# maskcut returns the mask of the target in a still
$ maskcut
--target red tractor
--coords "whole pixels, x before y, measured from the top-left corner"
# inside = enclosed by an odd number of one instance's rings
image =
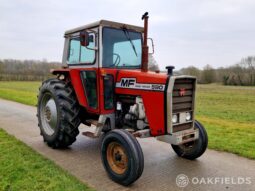
[[[65,40],[63,56],[63,69],[52,70],[52,74],[56,75],[56,79],[49,79],[43,82],[38,97],[38,118],[40,131],[45,142],[52,148],[64,148],[74,143],[79,132],[78,126],[82,123],[88,126],[93,126],[95,130],[81,133],[94,139],[103,135],[101,150],[102,161],[105,169],[112,180],[123,185],[128,185],[134,182],[141,176],[144,166],[144,159],[142,150],[136,138],[154,137],[158,140],[169,143],[178,156],[191,160],[199,157],[206,151],[208,140],[206,130],[195,118],[194,112],[195,106],[196,78],[191,76],[173,76],[173,66],[167,67],[167,73],[163,73],[148,71],[149,51],[147,40],[148,12],[142,16],[144,23],[143,27],[103,20],[70,30],[65,32]]]

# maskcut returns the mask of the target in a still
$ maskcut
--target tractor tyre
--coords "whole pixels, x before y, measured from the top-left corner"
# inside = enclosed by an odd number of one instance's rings
[[[55,148],[65,148],[72,144],[76,139],[76,137],[79,133],[78,127],[81,122],[79,115],[80,107],[77,101],[75,93],[72,87],[69,82],[65,82],[61,80],[55,79],[50,79],[43,82],[39,90],[37,109],[38,125],[40,129],[41,134],[44,140],[50,147]]]
[[[126,186],[131,184],[137,180],[141,175],[143,171],[144,165],[144,159],[142,150],[139,143],[133,135],[126,131],[121,129],[116,129],[107,133],[102,142],[101,150],[101,154],[102,160],[104,167],[110,178],[114,181],[118,183]]]
[[[207,147],[208,143],[208,137],[205,129],[202,124],[197,121],[195,121],[195,128],[198,128],[199,130],[199,138],[196,140],[191,142],[185,143],[181,145],[172,145],[173,150],[175,151],[178,156],[191,160],[193,160],[201,156],[205,151]]]

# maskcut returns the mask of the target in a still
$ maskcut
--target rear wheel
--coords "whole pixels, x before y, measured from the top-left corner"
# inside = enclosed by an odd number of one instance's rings
[[[173,150],[175,151],[178,156],[191,160],[193,160],[201,156],[205,151],[207,147],[208,143],[208,137],[205,129],[202,124],[197,121],[195,121],[195,129],[196,127],[199,131],[199,137],[197,140],[180,145],[172,145]]]
[[[105,169],[112,180],[123,185],[130,185],[140,177],[143,171],[144,165],[144,160],[142,150],[138,142],[135,137],[125,130],[116,129],[107,133],[103,140],[101,150],[102,161]]]
[[[73,88],[66,82],[56,79],[50,79],[43,82],[43,83],[39,90],[37,111],[38,123],[40,130],[44,140],[50,147],[55,148],[63,148],[68,146],[72,144],[76,139],[76,137],[79,133],[78,127],[81,122],[79,118],[79,105],[77,102]]]

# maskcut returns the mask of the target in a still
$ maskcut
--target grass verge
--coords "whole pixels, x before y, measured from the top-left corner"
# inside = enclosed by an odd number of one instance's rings
[[[12,136],[8,135],[4,130],[0,129],[0,190],[5,191],[18,191],[22,190],[31,191],[39,190],[48,191],[77,191],[92,191],[92,189],[82,183],[74,177],[70,175],[52,162],[34,151],[29,147]]]
[[[255,131],[254,124],[250,123],[234,122],[236,121],[218,119],[216,118],[210,118],[203,116],[198,116],[197,118],[206,128],[208,134],[209,140],[209,142],[208,147],[215,150],[230,152],[242,156],[252,159],[255,159]]]
[[[14,81],[10,81],[4,82],[6,81],[0,81],[0,98],[1,98],[29,105],[31,105],[35,106],[37,102],[37,97],[38,89],[41,84],[41,82],[32,82]]]
[[[209,139],[209,148],[221,151],[225,151],[237,154],[248,158],[255,159],[255,87],[226,86],[213,84],[211,85],[199,85],[198,88],[196,107],[196,118],[203,123],[207,130]]]

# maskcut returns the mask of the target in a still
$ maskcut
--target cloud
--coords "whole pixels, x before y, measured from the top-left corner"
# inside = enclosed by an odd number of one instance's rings
[[[47,58],[49,60],[56,60],[61,61],[63,45],[63,35],[65,30],[92,22],[101,19],[105,19],[133,24],[142,26],[141,15],[146,11],[150,12],[149,27],[149,35],[154,38],[155,48],[155,56],[162,70],[166,65],[175,65],[179,68],[191,65],[202,67],[207,64],[217,67],[236,63],[243,57],[250,55],[254,55],[255,45],[255,25],[254,20],[255,14],[254,10],[255,6],[255,1],[251,0],[216,0],[212,1],[206,0],[173,0],[169,1],[165,0],[143,0],[139,1],[135,0],[124,1],[112,0],[104,0],[84,1],[80,0],[68,1],[58,0],[52,1],[48,0],[42,1],[18,0],[6,1],[0,0],[1,5],[0,12],[0,58],[37,59]]]

